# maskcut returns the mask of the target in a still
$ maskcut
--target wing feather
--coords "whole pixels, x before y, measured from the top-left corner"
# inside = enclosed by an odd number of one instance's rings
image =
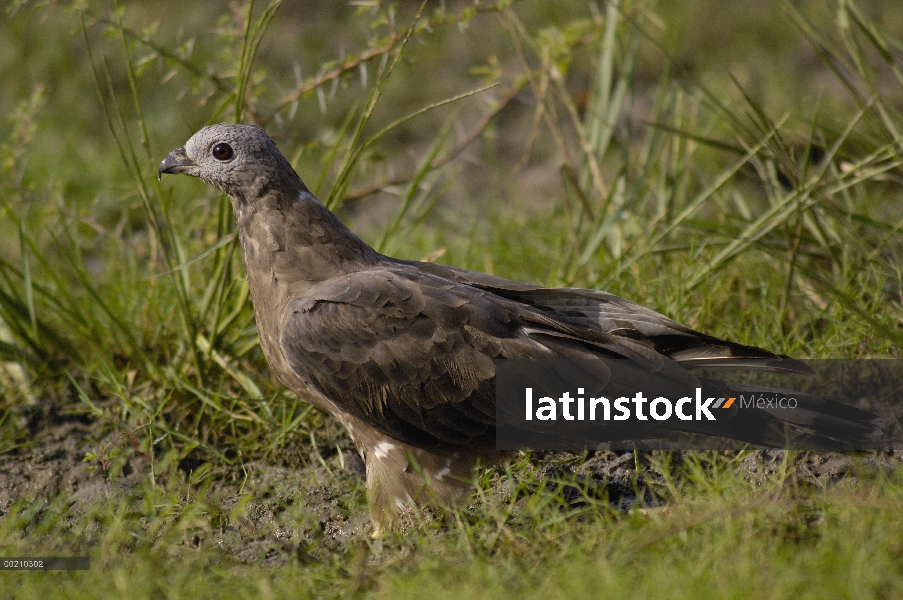
[[[781,357],[760,349],[736,345],[700,334],[650,310],[605,293],[572,289],[550,290],[450,268],[398,262],[351,273],[320,283],[289,302],[281,318],[280,348],[287,365],[344,409],[391,437],[424,448],[445,444],[495,444],[495,359],[539,358],[550,359],[628,358],[634,366],[612,370],[601,367],[598,382],[601,388],[621,394],[658,385],[696,385],[697,379],[680,364],[734,365],[739,355],[750,365],[771,368]]]
[[[669,380],[694,381],[690,374],[647,344],[559,318],[522,302],[404,265],[393,265],[364,270],[323,282],[290,302],[282,315],[280,347],[287,364],[350,413],[394,438],[426,448],[439,444],[469,444],[476,440],[494,445],[495,407],[495,359],[538,358],[584,358],[611,357],[633,359],[640,371]],[[600,385],[608,385],[611,372],[605,368]]]

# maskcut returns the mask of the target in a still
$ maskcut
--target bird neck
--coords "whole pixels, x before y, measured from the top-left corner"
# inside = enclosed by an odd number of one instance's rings
[[[274,190],[265,192],[251,199],[235,195],[230,197],[235,211],[252,300],[260,330],[267,330],[264,324],[280,319],[283,308],[289,300],[320,282],[371,267],[383,257],[352,233],[305,188],[289,190]]]

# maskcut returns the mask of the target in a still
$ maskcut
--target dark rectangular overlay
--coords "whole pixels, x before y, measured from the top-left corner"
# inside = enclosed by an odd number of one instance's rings
[[[38,571],[61,570],[90,570],[90,557],[86,556],[78,557],[4,557],[0,558],[0,571],[5,570],[25,570]]]
[[[747,445],[793,449],[853,451],[903,449],[903,360],[887,359],[779,361],[747,361],[732,363],[679,365],[672,361],[638,361],[622,359],[598,359],[590,360],[496,360],[497,449],[573,450],[613,448],[682,449],[731,449]]]

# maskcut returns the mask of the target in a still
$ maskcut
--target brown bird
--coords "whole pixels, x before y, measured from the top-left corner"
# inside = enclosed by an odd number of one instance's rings
[[[186,173],[216,187],[229,197],[235,213],[262,349],[274,373],[296,394],[337,418],[346,428],[366,465],[369,510],[376,532],[393,525],[400,511],[411,505],[429,503],[449,505],[470,489],[475,466],[499,463],[509,454],[496,450],[495,359],[621,357],[657,366],[658,376],[681,378],[687,367],[736,360],[767,367],[783,357],[758,348],[727,342],[692,330],[653,311],[606,292],[580,289],[549,289],[448,266],[395,259],[376,252],[344,226],[311,193],[262,128],[246,125],[218,124],[203,128],[163,160],[157,173]],[[752,434],[717,427],[705,432],[768,444],[766,433]],[[794,360],[790,369],[807,370]]]

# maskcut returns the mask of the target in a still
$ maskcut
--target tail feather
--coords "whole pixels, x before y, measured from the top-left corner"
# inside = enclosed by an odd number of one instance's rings
[[[714,386],[733,396],[745,399],[736,404],[737,412],[730,418],[713,423],[708,434],[728,437],[760,445],[779,447],[786,447],[792,438],[794,447],[810,449],[847,450],[865,449],[874,445],[883,435],[882,418],[870,412],[806,393],[787,389],[743,384],[727,381],[700,378],[701,382]],[[784,398],[783,407],[766,399]]]

